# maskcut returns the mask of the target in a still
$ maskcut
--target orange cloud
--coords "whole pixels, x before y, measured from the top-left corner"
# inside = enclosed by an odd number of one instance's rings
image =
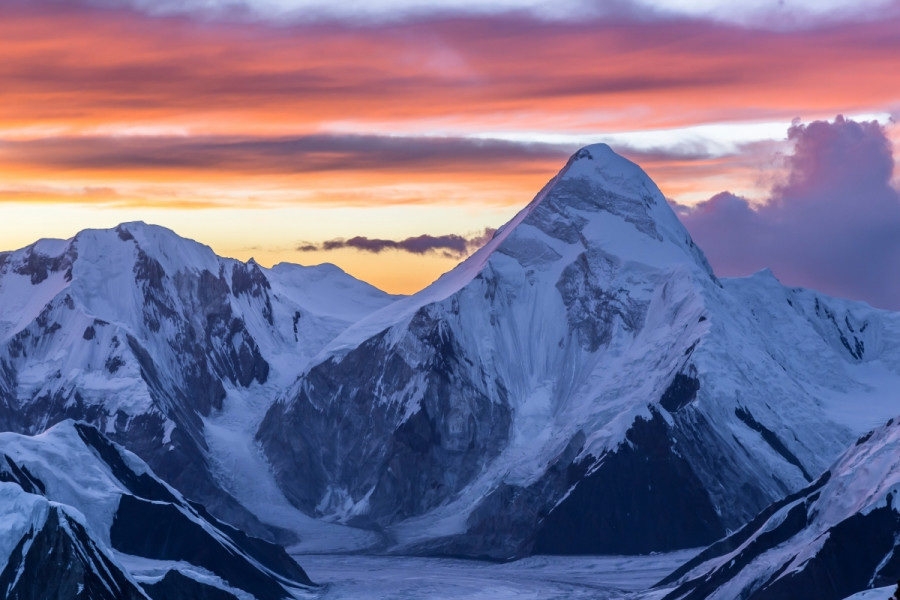
[[[255,23],[197,21],[187,17],[151,17],[123,8],[90,8],[74,3],[39,2],[5,4],[0,25],[0,123],[9,128],[40,124],[84,131],[99,127],[139,125],[182,126],[199,133],[309,133],[335,121],[400,121],[442,119],[451,127],[539,127],[543,121],[559,124],[559,114],[581,114],[569,127],[616,130],[798,114],[813,110],[832,114],[898,104],[898,91],[887,74],[900,68],[900,24],[896,19],[778,32],[701,21],[605,20],[549,23],[521,16],[440,19],[376,26],[357,26],[341,23],[277,26]]]

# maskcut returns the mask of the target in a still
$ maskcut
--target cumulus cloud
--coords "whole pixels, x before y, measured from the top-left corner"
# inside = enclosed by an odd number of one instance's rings
[[[815,288],[833,295],[864,300],[877,307],[900,309],[900,194],[891,182],[894,164],[891,144],[883,127],[877,122],[858,122],[838,116],[833,122],[817,121],[808,124],[794,123],[788,131],[788,139],[794,143],[794,153],[786,158],[787,175],[774,186],[766,203],[754,206],[743,198],[724,192],[691,208],[676,204],[676,211],[698,244],[704,250],[717,273],[724,276],[741,276],[769,266],[784,284]]]
[[[449,258],[461,258],[478,249],[490,240],[494,233],[494,229],[487,228],[482,232],[468,237],[454,234],[436,236],[425,234],[398,240],[372,238],[358,236],[347,239],[342,238],[329,240],[318,244],[306,242],[301,243],[296,249],[301,252],[318,251],[328,251],[348,248],[367,252],[378,253],[388,250],[401,251],[419,255],[437,252]]]

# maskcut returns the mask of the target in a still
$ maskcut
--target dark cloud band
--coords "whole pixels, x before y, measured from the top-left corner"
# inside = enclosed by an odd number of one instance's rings
[[[184,170],[188,171],[223,170],[248,173],[305,173],[309,172],[390,170],[439,172],[456,171],[464,164],[467,171],[504,167],[511,170],[534,161],[561,161],[572,151],[571,147],[563,145],[440,137],[406,137],[363,135],[309,135],[286,137],[201,136],[188,138],[175,136],[86,137],[59,137],[28,141],[0,141],[0,148],[7,163],[75,171]]]
[[[348,248],[366,252],[378,253],[388,250],[392,250],[418,254],[439,253],[451,258],[460,258],[467,255],[476,250],[489,241],[496,230],[487,228],[481,233],[468,237],[454,234],[439,236],[425,234],[398,240],[372,238],[358,236],[347,239],[335,239],[316,244],[304,242],[295,249],[302,252],[317,251],[328,251]]]

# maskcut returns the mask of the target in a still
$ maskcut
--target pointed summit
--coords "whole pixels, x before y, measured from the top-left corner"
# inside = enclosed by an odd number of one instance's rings
[[[525,250],[522,245],[534,250],[535,236],[551,238],[546,242],[558,252],[559,243],[603,251],[625,262],[632,261],[662,268],[685,262],[697,264],[712,277],[712,271],[702,252],[697,248],[658,188],[646,173],[637,165],[616,153],[607,144],[597,144],[584,147],[571,156],[567,163],[526,208],[500,231],[510,236],[513,228],[523,229],[512,237],[533,238],[528,242],[512,239],[504,243],[499,251],[520,257]]]
[[[664,272],[673,269],[692,271],[701,279],[716,279],[703,253],[694,243],[657,186],[639,166],[618,154],[605,144],[585,146],[572,155],[563,167],[519,213],[499,229],[488,243],[426,288],[362,319],[333,340],[316,360],[354,348],[376,334],[408,319],[424,306],[443,301],[464,289],[476,279],[504,280],[511,290],[519,286],[523,275],[534,286],[554,296],[562,280],[580,273],[596,283],[595,290],[617,285],[616,277],[625,277],[631,266]]]

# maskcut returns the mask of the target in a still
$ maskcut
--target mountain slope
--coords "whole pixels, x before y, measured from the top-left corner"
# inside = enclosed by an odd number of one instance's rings
[[[307,267],[280,265],[270,270],[255,264],[217,257],[212,250],[159,227],[130,222],[111,230],[86,230],[69,240],[43,240],[19,251],[0,255],[0,428],[34,434],[65,418],[87,420],[146,459],[165,479],[221,516],[263,535],[267,531],[223,489],[209,445],[208,421],[224,411],[242,410],[245,421],[254,417],[244,404],[250,397],[263,404],[288,384],[311,356],[356,319],[391,302],[393,298],[331,266]],[[228,426],[215,431],[228,437]],[[251,435],[242,436],[252,446]]]
[[[838,600],[861,590],[895,583],[900,577],[900,511],[896,502],[900,489],[900,470],[897,459],[900,448],[900,422],[892,419],[886,425],[865,435],[811,486],[772,505],[739,531],[713,545],[661,583],[680,583],[667,599],[744,598],[755,600],[807,597]]]
[[[8,597],[111,598],[190,598],[210,594],[234,599],[250,593],[257,599],[284,599],[307,596],[313,585],[302,569],[279,547],[248,536],[215,520],[202,507],[188,503],[180,494],[159,480],[139,458],[107,440],[98,430],[85,424],[66,421],[35,437],[6,433],[0,434],[0,487],[9,524],[0,549],[0,561],[6,559],[0,582]],[[47,588],[49,581],[59,589]],[[171,586],[172,579],[182,582]]]
[[[720,283],[651,180],[636,166],[599,144],[581,150],[528,206],[467,261],[418,294],[377,311],[347,329],[328,345],[267,415],[257,434],[286,496],[304,511],[322,518],[383,529],[396,550],[505,558],[530,553],[621,553],[657,551],[705,544],[742,525],[770,502],[803,487],[852,441],[864,424],[842,419],[848,401],[862,403],[875,418],[887,408],[883,391],[900,382],[900,320],[896,315],[804,291],[784,288],[768,274]]]

